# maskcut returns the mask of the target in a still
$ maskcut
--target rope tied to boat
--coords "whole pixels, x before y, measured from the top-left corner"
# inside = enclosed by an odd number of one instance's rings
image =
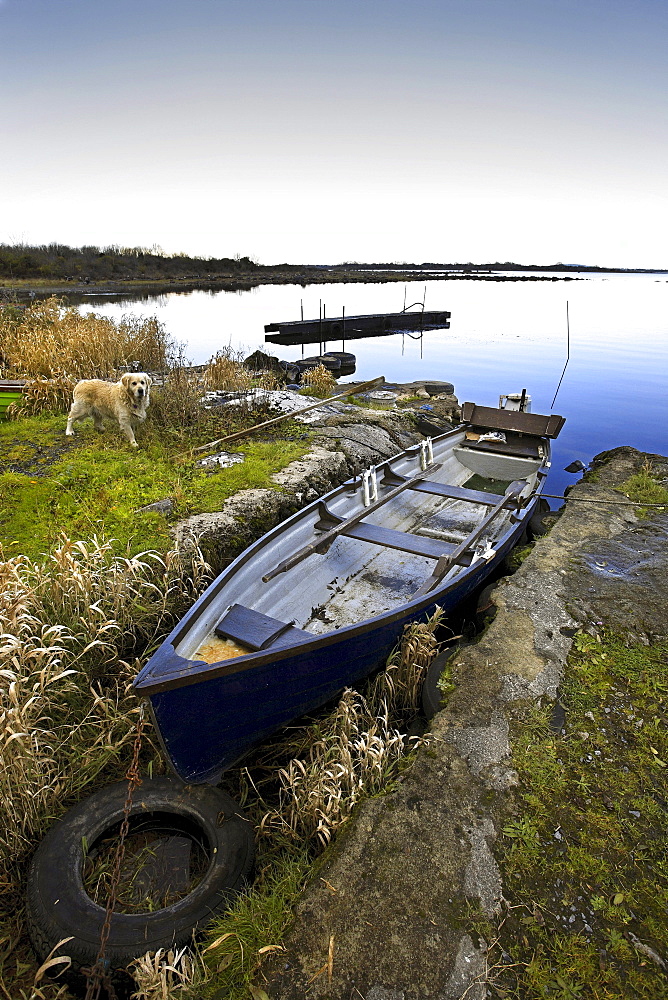
[[[564,501],[591,503],[601,503],[648,508],[656,508],[664,510],[668,509],[668,503],[646,503],[642,501],[633,501],[629,500],[623,501],[606,499],[574,497],[548,494],[544,492],[540,494],[543,498],[558,499]]]
[[[88,981],[84,1000],[99,1000],[101,988],[104,985],[109,1000],[117,1000],[117,995],[111,980],[111,970],[105,967],[105,952],[111,928],[111,921],[116,904],[129,827],[130,815],[134,791],[142,782],[139,772],[139,757],[141,746],[144,721],[144,702],[140,706],[135,735],[132,758],[125,775],[128,785],[123,811],[123,819],[120,825],[118,843],[115,851],[104,922],[101,929],[99,949],[95,964],[89,968],[82,968],[82,972]]]

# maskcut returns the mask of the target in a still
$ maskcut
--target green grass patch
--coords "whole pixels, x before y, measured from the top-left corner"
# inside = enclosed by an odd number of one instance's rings
[[[650,462],[646,462],[641,470],[625,481],[620,487],[631,500],[638,502],[639,506],[637,513],[640,518],[645,518],[654,511],[642,504],[665,504],[668,509],[668,490],[658,481],[657,474]]]
[[[519,812],[504,828],[501,846],[504,892],[509,904],[494,951],[493,995],[528,1000],[543,998],[668,998],[668,973],[664,963],[668,956],[668,730],[666,726],[668,691],[668,644],[627,646],[622,636],[604,632],[601,636],[577,635],[562,689],[566,730],[556,733],[550,726],[549,711],[534,711],[515,735],[514,764],[520,776]]]
[[[271,950],[280,950],[280,943],[287,928],[292,921],[294,908],[312,872],[312,859],[306,849],[292,846],[277,854],[268,866],[263,868],[252,888],[238,898],[233,908],[214,920],[207,930],[206,960],[214,975],[208,986],[200,989],[202,1000],[247,1000],[252,995],[250,987],[262,961]]]
[[[150,427],[139,431],[140,448],[134,451],[113,427],[100,436],[89,426],[79,426],[73,440],[64,438],[64,416],[42,415],[4,424],[0,428],[0,465],[5,471],[0,474],[0,541],[8,554],[22,553],[36,559],[53,546],[62,531],[72,538],[85,538],[94,534],[114,539],[118,552],[133,554],[150,548],[164,552],[169,546],[169,523],[191,514],[218,511],[225,500],[243,488],[276,488],[269,477],[308,451],[308,439],[258,441],[251,437],[232,444],[229,450],[244,453],[244,462],[212,473],[196,467],[194,459],[183,463],[176,456],[185,449],[183,440],[171,431]],[[141,507],[167,497],[175,505],[169,520],[161,513],[139,511]]]

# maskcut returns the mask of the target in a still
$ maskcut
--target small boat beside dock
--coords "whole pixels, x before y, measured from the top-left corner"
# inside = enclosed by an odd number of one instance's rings
[[[147,699],[168,760],[184,782],[214,782],[251,748],[294,719],[326,703],[342,689],[359,682],[384,663],[406,625],[431,613],[437,605],[449,612],[484,582],[522,535],[536,509],[550,463],[550,440],[559,434],[565,418],[464,403],[461,426],[411,448],[348,481],[284,521],[249,547],[212,583],[147,663],[134,682],[136,694]]]

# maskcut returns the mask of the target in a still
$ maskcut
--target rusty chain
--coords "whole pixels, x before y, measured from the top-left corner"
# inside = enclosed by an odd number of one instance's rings
[[[89,968],[81,968],[88,981],[85,1000],[99,1000],[101,988],[105,986],[109,1000],[117,1000],[115,991],[112,984],[110,972],[105,971],[104,961],[106,948],[111,928],[111,922],[116,903],[129,826],[130,815],[134,791],[142,782],[139,772],[139,758],[144,720],[144,707],[142,703],[137,722],[132,759],[125,776],[128,784],[118,842],[115,853],[105,917],[100,936],[100,945],[95,964]]]

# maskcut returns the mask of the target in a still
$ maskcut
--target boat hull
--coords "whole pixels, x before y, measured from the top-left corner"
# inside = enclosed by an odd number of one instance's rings
[[[486,580],[524,534],[537,505],[550,462],[549,436],[555,437],[564,419],[526,414],[511,417],[480,406],[472,410],[472,421],[398,455],[300,510],[252,544],[210,585],[134,680],[137,695],[148,698],[157,730],[172,768],[186,782],[214,782],[256,745],[293,720],[326,704],[346,687],[356,685],[384,664],[408,624],[426,618],[439,606],[448,616]],[[473,485],[478,470],[498,469],[522,472],[525,478],[488,488]],[[474,428],[506,425],[508,440],[484,439]]]
[[[359,683],[383,665],[399,640],[406,625],[426,618],[438,607],[449,615],[494,572],[525,530],[524,518],[492,562],[481,565],[452,586],[434,592],[416,607],[409,607],[364,623],[357,628],[340,630],[281,653],[275,653],[248,669],[155,693],[150,696],[151,710],[166,756],[175,772],[187,783],[217,782],[223,772],[236,763],[252,748],[295,719],[326,704],[345,688]]]

